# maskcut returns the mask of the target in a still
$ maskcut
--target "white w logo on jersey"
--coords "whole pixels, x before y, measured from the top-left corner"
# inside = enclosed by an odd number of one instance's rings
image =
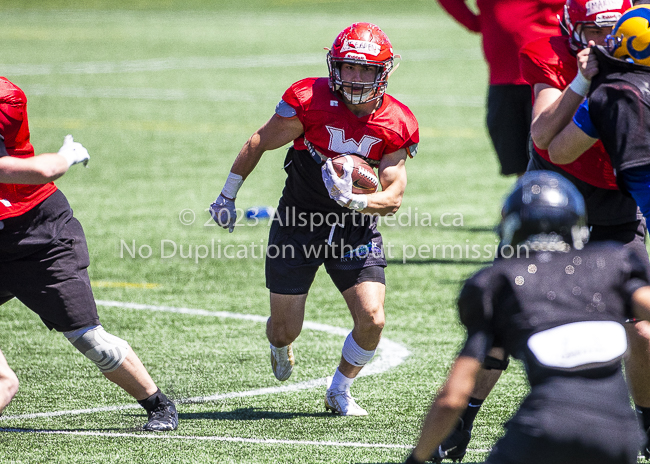
[[[365,135],[362,138],[360,142],[358,142],[351,138],[346,140],[344,130],[329,126],[325,126],[330,134],[329,150],[337,153],[346,154],[355,154],[367,158],[370,153],[371,147],[381,141],[381,139]]]

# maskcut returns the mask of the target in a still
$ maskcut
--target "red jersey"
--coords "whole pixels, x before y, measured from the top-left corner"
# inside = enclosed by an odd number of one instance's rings
[[[556,36],[535,41],[523,47],[521,54],[521,63],[523,76],[532,87],[538,83],[546,84],[563,91],[574,78],[578,71],[576,57],[570,50],[568,37]],[[599,141],[584,153],[575,161],[558,167],[585,182],[597,187],[612,190],[618,189],[610,158],[601,142]],[[550,162],[548,151],[535,147],[536,151],[545,159]]]
[[[519,52],[527,43],[539,38],[559,35],[559,21],[557,15],[561,13],[566,0],[477,0],[476,4],[480,13],[476,15],[469,9],[464,0],[437,0],[449,14],[471,31],[481,32],[484,55],[489,66],[491,85],[513,84],[520,85],[527,84],[520,72]]]
[[[26,105],[26,96],[22,90],[4,77],[0,77],[0,133],[4,138],[4,142],[8,155],[23,158],[34,156],[34,149],[30,142]],[[53,183],[37,185],[29,185],[0,183],[0,220],[21,215],[39,204],[58,189]]]
[[[294,109],[304,128],[304,135],[294,141],[294,149],[299,150],[306,150],[310,144],[320,154],[330,158],[344,154],[354,154],[364,157],[372,164],[377,165],[383,156],[405,148],[410,157],[415,155],[419,138],[419,133],[417,120],[408,108],[393,97],[385,94],[381,105],[374,113],[364,117],[358,117],[351,112],[337,93],[330,90],[328,78],[307,78],[294,83],[283,95],[282,100]]]

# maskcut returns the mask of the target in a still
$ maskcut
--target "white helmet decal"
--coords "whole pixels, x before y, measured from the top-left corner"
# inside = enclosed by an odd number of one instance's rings
[[[381,46],[377,44],[371,42],[358,40],[346,40],[341,48],[341,53],[352,50],[371,55],[376,56],[381,52]]]
[[[622,8],[623,0],[591,0],[585,4],[587,12],[586,11],[587,16],[603,12],[610,10]]]

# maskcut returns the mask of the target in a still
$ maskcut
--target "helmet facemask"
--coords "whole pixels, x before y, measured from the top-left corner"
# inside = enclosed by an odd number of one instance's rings
[[[569,37],[569,41],[571,49],[576,52],[588,47],[588,41],[585,36],[584,30],[588,27],[595,27],[599,28],[608,27],[613,27],[624,12],[631,7],[630,0],[606,1],[567,0],[564,9],[563,17],[560,23],[563,29]]]
[[[382,62],[374,62],[363,59],[354,59],[349,57],[341,58],[334,58],[329,51],[327,58],[329,72],[330,84],[334,91],[339,91],[344,100],[349,104],[356,105],[370,102],[381,98],[385,92],[388,84],[388,78],[393,68],[393,59]],[[358,82],[344,81],[341,76],[341,66],[345,63],[376,67],[376,71],[374,80],[370,82]]]
[[[650,66],[650,7],[643,5],[639,5],[627,11],[620,19],[617,23],[612,32],[607,38],[606,48],[610,54],[616,58],[625,60],[634,63],[646,66]]]

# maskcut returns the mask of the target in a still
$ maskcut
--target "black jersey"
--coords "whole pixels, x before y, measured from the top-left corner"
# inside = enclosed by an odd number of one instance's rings
[[[307,150],[297,150],[292,146],[288,151],[285,161],[285,169],[287,176],[284,189],[278,205],[278,213],[276,217],[282,225],[294,225],[307,226],[312,229],[324,225],[330,227],[336,224],[347,227],[351,226],[374,227],[378,220],[377,215],[367,215],[340,205],[334,200],[330,198],[322,179],[321,166]]]
[[[587,245],[582,251],[560,252],[531,252],[529,257],[496,260],[493,265],[480,271],[466,282],[458,301],[461,320],[468,330],[468,337],[461,354],[483,360],[490,347],[499,346],[524,363],[532,391],[512,421],[520,426],[553,433],[564,429],[567,414],[573,414],[572,409],[589,412],[593,418],[592,426],[599,427],[607,418],[617,417],[630,428],[638,427],[631,409],[620,361],[627,349],[626,336],[623,324],[631,315],[631,295],[649,282],[645,265],[634,253],[617,244],[606,242]],[[543,404],[547,415],[545,422],[540,424],[539,409]]]
[[[618,244],[602,242],[588,245],[582,251],[531,253],[529,257],[496,260],[491,267],[482,270],[467,281],[459,297],[460,318],[468,330],[468,337],[461,354],[483,360],[489,347],[499,346],[524,363],[531,390],[515,415],[508,423],[506,436],[498,442],[487,462],[491,464],[505,462],[533,464],[634,463],[643,438],[635,413],[630,406],[627,386],[622,373],[621,360],[627,349],[624,321],[631,316],[631,295],[649,282],[646,268],[636,254]]]
[[[285,170],[288,176],[282,193],[281,206],[297,207],[299,210],[323,213],[351,213],[351,210],[338,204],[335,200],[331,199],[323,182],[321,168],[324,162],[315,159],[319,155],[312,156],[308,150],[297,150],[292,146],[288,151],[285,161]]]
[[[599,62],[599,72],[593,79],[588,101],[590,117],[608,154],[610,155],[613,167],[618,171],[650,164],[650,67],[628,62],[611,57],[597,46],[594,50]]]

